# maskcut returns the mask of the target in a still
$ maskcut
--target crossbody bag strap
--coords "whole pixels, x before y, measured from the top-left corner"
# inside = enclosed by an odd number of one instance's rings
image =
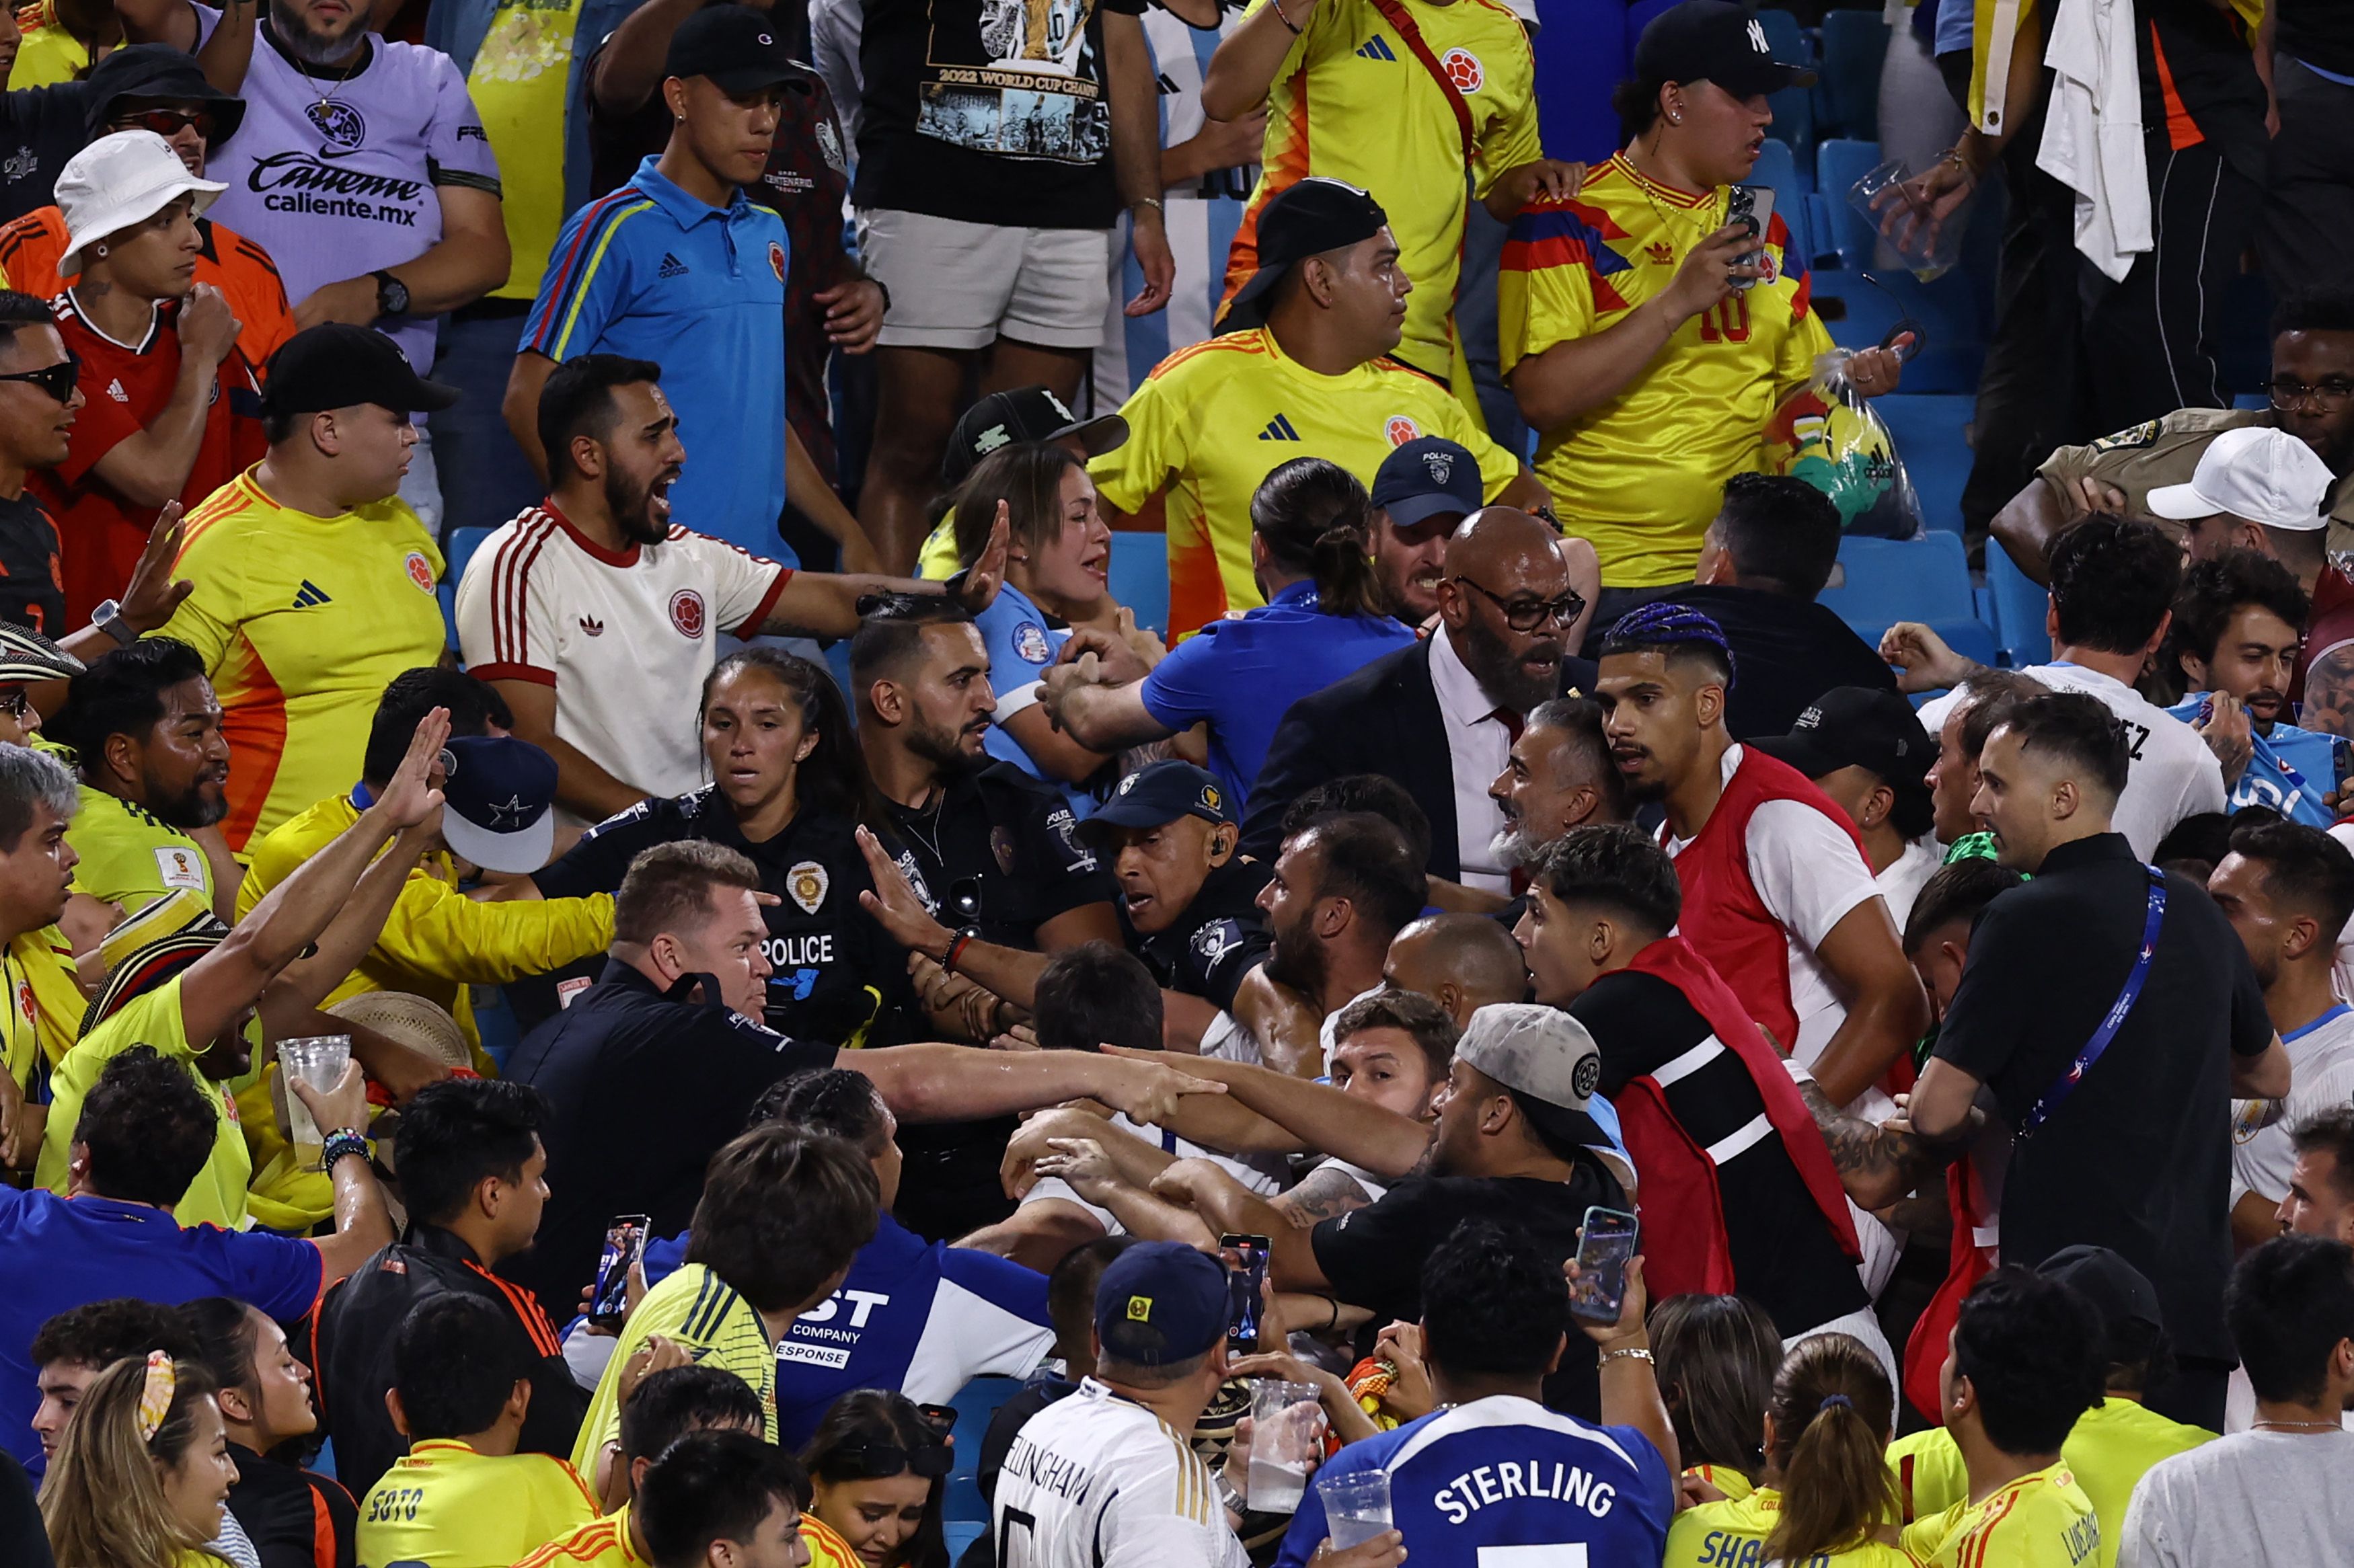
[[[2087,1043],[2076,1054],[2066,1070],[2030,1108],[2015,1134],[2021,1139],[2029,1137],[2050,1118],[2080,1084],[2085,1074],[2106,1050],[2139,997],[2150,969],[2162,927],[2167,903],[2167,887],[2163,873],[2146,864],[2148,890],[2145,925],[2138,952],[2122,990]]]
[[[1467,170],[1475,157],[1476,133],[1472,113],[1462,93],[1434,53],[1401,0],[1370,0],[1374,8],[1399,35],[1401,39],[1441,90],[1455,116],[1463,144],[1463,152]]]

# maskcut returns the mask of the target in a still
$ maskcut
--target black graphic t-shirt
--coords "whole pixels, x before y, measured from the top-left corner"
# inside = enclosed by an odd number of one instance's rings
[[[1108,228],[1119,206],[1110,155],[1110,117],[1100,13],[1142,14],[1143,0],[867,0],[861,45],[863,83],[854,202],[859,207],[907,211],[965,221],[1013,227]]]
[[[0,619],[30,628],[56,640],[73,629],[65,625],[65,609],[58,575],[58,536],[50,516],[30,493],[12,499],[0,498]]]

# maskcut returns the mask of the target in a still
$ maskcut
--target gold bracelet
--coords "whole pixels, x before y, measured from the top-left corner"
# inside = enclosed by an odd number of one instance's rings
[[[1598,1359],[1598,1364],[1605,1364],[1622,1358],[1639,1360],[1645,1362],[1655,1364],[1653,1354],[1648,1348],[1625,1348],[1603,1352]]]

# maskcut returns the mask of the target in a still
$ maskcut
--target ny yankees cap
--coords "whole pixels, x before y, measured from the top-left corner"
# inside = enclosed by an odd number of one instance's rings
[[[1902,798],[1912,794],[1927,800],[1926,771],[1936,757],[1937,747],[1904,697],[1891,690],[1850,686],[1829,690],[1801,714],[1788,735],[1754,739],[1749,744],[1816,780],[1849,765],[1861,767],[1888,783]]]
[[[942,477],[948,488],[959,486],[983,457],[1009,444],[1076,439],[1090,460],[1122,445],[1130,434],[1126,419],[1117,413],[1080,421],[1049,388],[1033,386],[992,393],[978,400],[957,423],[943,456]]]
[[[1370,239],[1388,224],[1384,209],[1365,191],[1332,177],[1310,175],[1300,180],[1274,196],[1260,211],[1257,230],[1257,269],[1236,293],[1217,326],[1222,333],[1246,330],[1265,323],[1266,296],[1291,266],[1303,260]]]
[[[455,736],[447,743],[442,760],[445,771],[442,836],[453,853],[487,870],[513,874],[533,872],[546,864],[551,853],[555,825],[552,810],[558,778],[556,761],[536,745],[511,736]]]
[[[451,408],[461,397],[458,388],[419,376],[399,347],[376,329],[340,323],[323,323],[296,333],[270,355],[262,403],[265,415],[310,413],[370,403],[401,414]]]
[[[1534,1003],[1498,1003],[1476,1010],[1457,1044],[1456,1058],[1519,1096],[1523,1114],[1552,1136],[1576,1144],[1609,1142],[1587,1107],[1602,1075],[1599,1048],[1584,1023],[1561,1010]]]
[[[1105,1356],[1129,1364],[1150,1367],[1180,1363],[1207,1351],[1224,1338],[1231,1313],[1227,1269],[1217,1257],[1182,1244],[1163,1241],[1140,1243],[1121,1253],[1106,1268],[1097,1285],[1094,1324]]]
[[[1451,514],[1459,516],[1479,510],[1483,503],[1482,478],[1475,456],[1466,448],[1444,437],[1425,437],[1394,449],[1380,463],[1370,493],[1373,507],[1386,514],[1392,525],[1408,529],[1435,515]]]
[[[1801,66],[1776,59],[1755,7],[1727,0],[1683,0],[1648,23],[1636,45],[1633,64],[1636,79],[1649,83],[1711,81],[1740,99],[1770,94],[1789,87],[1811,87],[1817,73]]]
[[[1182,760],[1165,758],[1121,779],[1111,799],[1077,827],[1080,836],[1097,842],[1103,829],[1150,828],[1162,826],[1188,814],[1214,824],[1234,822],[1231,802],[1222,784],[1208,771]]]
[[[2155,488],[2147,493],[2147,511],[2160,518],[2188,522],[2222,514],[2285,531],[2314,532],[2327,525],[2322,504],[2335,479],[2327,465],[2302,440],[2285,431],[2269,428],[2242,428],[2221,431],[2206,447],[2189,482]]]
[[[748,93],[779,83],[790,84],[806,94],[811,88],[790,58],[784,32],[769,13],[738,4],[708,6],[685,18],[673,35],[664,61],[664,77],[684,78],[705,77],[729,95]]]

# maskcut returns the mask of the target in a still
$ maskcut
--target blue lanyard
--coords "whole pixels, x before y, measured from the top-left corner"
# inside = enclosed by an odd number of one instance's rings
[[[2138,954],[2120,992],[2098,1027],[2064,1072],[2030,1108],[2015,1134],[2025,1139],[2040,1128],[2078,1086],[2088,1070],[2106,1050],[2140,994],[2152,963],[2168,901],[2164,874],[2153,867],[2144,866],[2148,882],[2147,910]]]

